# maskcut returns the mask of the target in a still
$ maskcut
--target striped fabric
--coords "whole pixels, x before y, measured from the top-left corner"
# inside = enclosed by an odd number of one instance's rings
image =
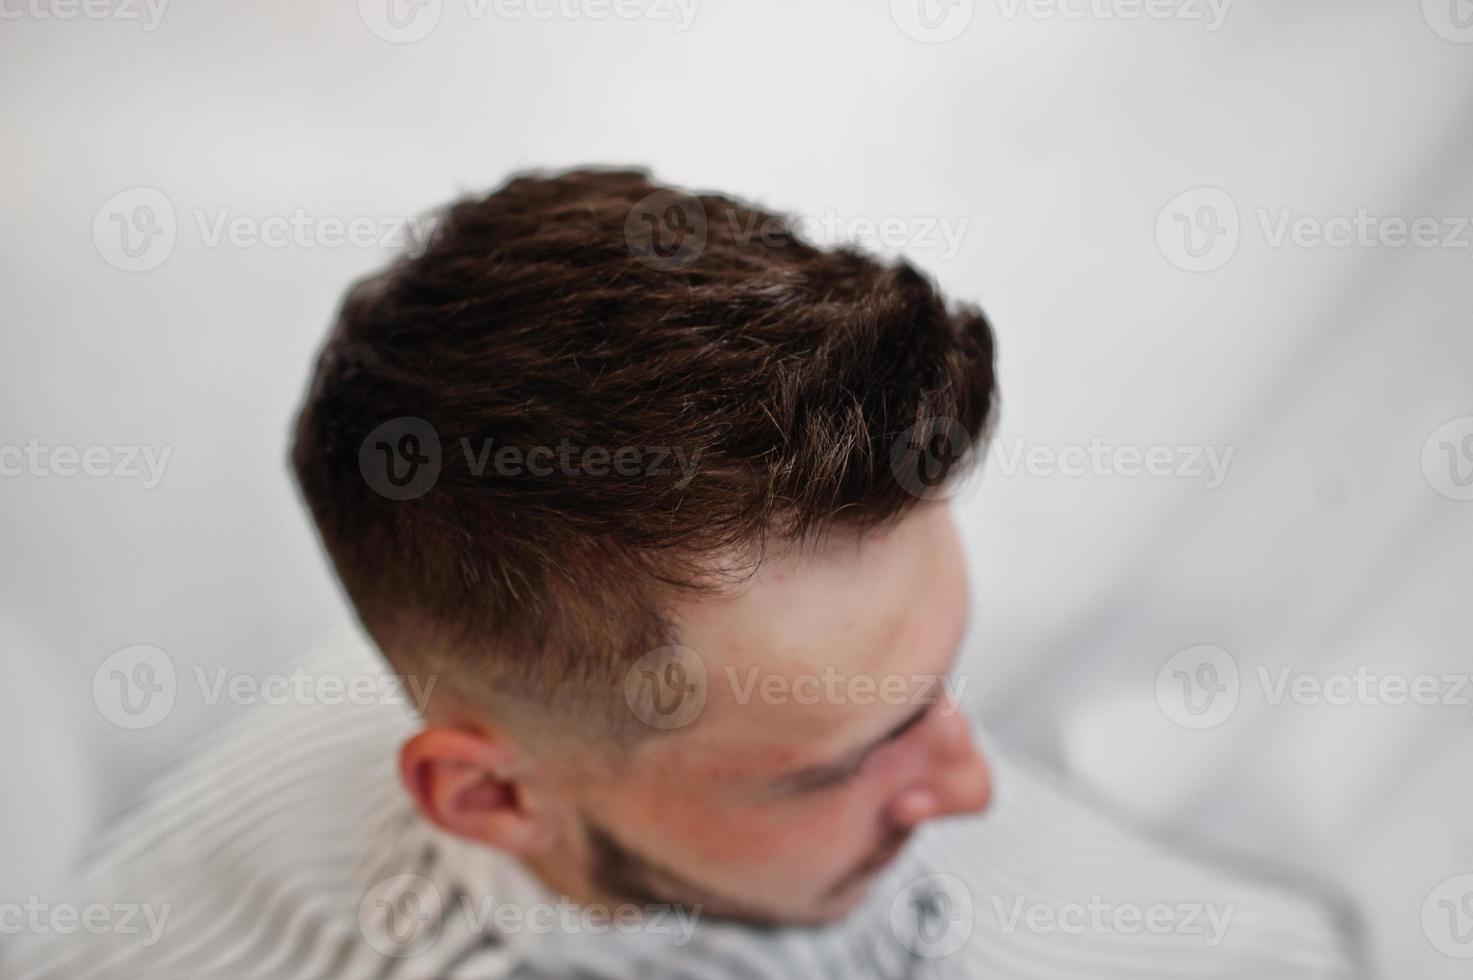
[[[1336,923],[1324,908],[1283,888],[1259,884],[1168,852],[1069,796],[1042,774],[980,735],[996,776],[993,804],[984,815],[933,823],[876,882],[866,903],[845,921],[823,928],[759,931],[692,920],[687,909],[650,909],[642,919],[601,918],[550,894],[512,860],[435,830],[417,816],[393,776],[396,748],[413,721],[402,705],[256,706],[237,718],[97,841],[70,902],[139,909],[129,928],[25,936],[0,955],[0,976],[22,980],[220,980],[580,978],[734,980],[742,978],[1120,978],[1345,978],[1357,976]],[[333,644],[308,665],[318,675],[359,676],[379,668],[367,645],[353,635]]]

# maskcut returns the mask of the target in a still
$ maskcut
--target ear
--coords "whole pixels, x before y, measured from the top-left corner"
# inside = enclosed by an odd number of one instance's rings
[[[430,726],[409,739],[400,751],[400,776],[405,787],[425,817],[443,830],[513,854],[529,855],[548,848],[553,840],[551,815],[535,803],[529,789],[530,766],[514,744],[494,733]]]

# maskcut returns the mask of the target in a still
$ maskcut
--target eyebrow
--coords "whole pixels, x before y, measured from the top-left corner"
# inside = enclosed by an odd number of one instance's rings
[[[784,790],[798,791],[822,785],[827,782],[847,775],[859,767],[872,754],[883,746],[901,738],[920,723],[936,703],[936,698],[921,701],[915,710],[898,724],[876,739],[847,753],[840,759],[811,766],[782,775],[776,781],[777,787]]]

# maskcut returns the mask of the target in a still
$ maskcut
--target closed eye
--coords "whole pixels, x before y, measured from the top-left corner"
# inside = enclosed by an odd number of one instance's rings
[[[867,758],[844,768],[816,772],[806,777],[795,787],[798,792],[820,792],[837,789],[853,783],[861,775]]]
[[[861,775],[866,764],[878,750],[901,739],[917,727],[930,713],[937,701],[929,701],[883,737],[867,747],[850,763],[815,767],[787,776],[790,788],[797,793],[819,792],[841,788],[853,782]]]

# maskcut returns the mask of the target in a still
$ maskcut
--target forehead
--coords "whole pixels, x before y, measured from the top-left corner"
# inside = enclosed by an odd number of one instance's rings
[[[912,712],[918,696],[932,692],[937,679],[948,672],[966,619],[967,583],[959,542],[945,505],[919,505],[892,527],[865,535],[836,537],[816,551],[776,555],[731,594],[682,605],[674,616],[679,643],[700,657],[706,676],[706,704],[697,722],[674,738],[652,740],[668,761],[698,764],[725,778],[761,775],[829,759],[883,733]]]

